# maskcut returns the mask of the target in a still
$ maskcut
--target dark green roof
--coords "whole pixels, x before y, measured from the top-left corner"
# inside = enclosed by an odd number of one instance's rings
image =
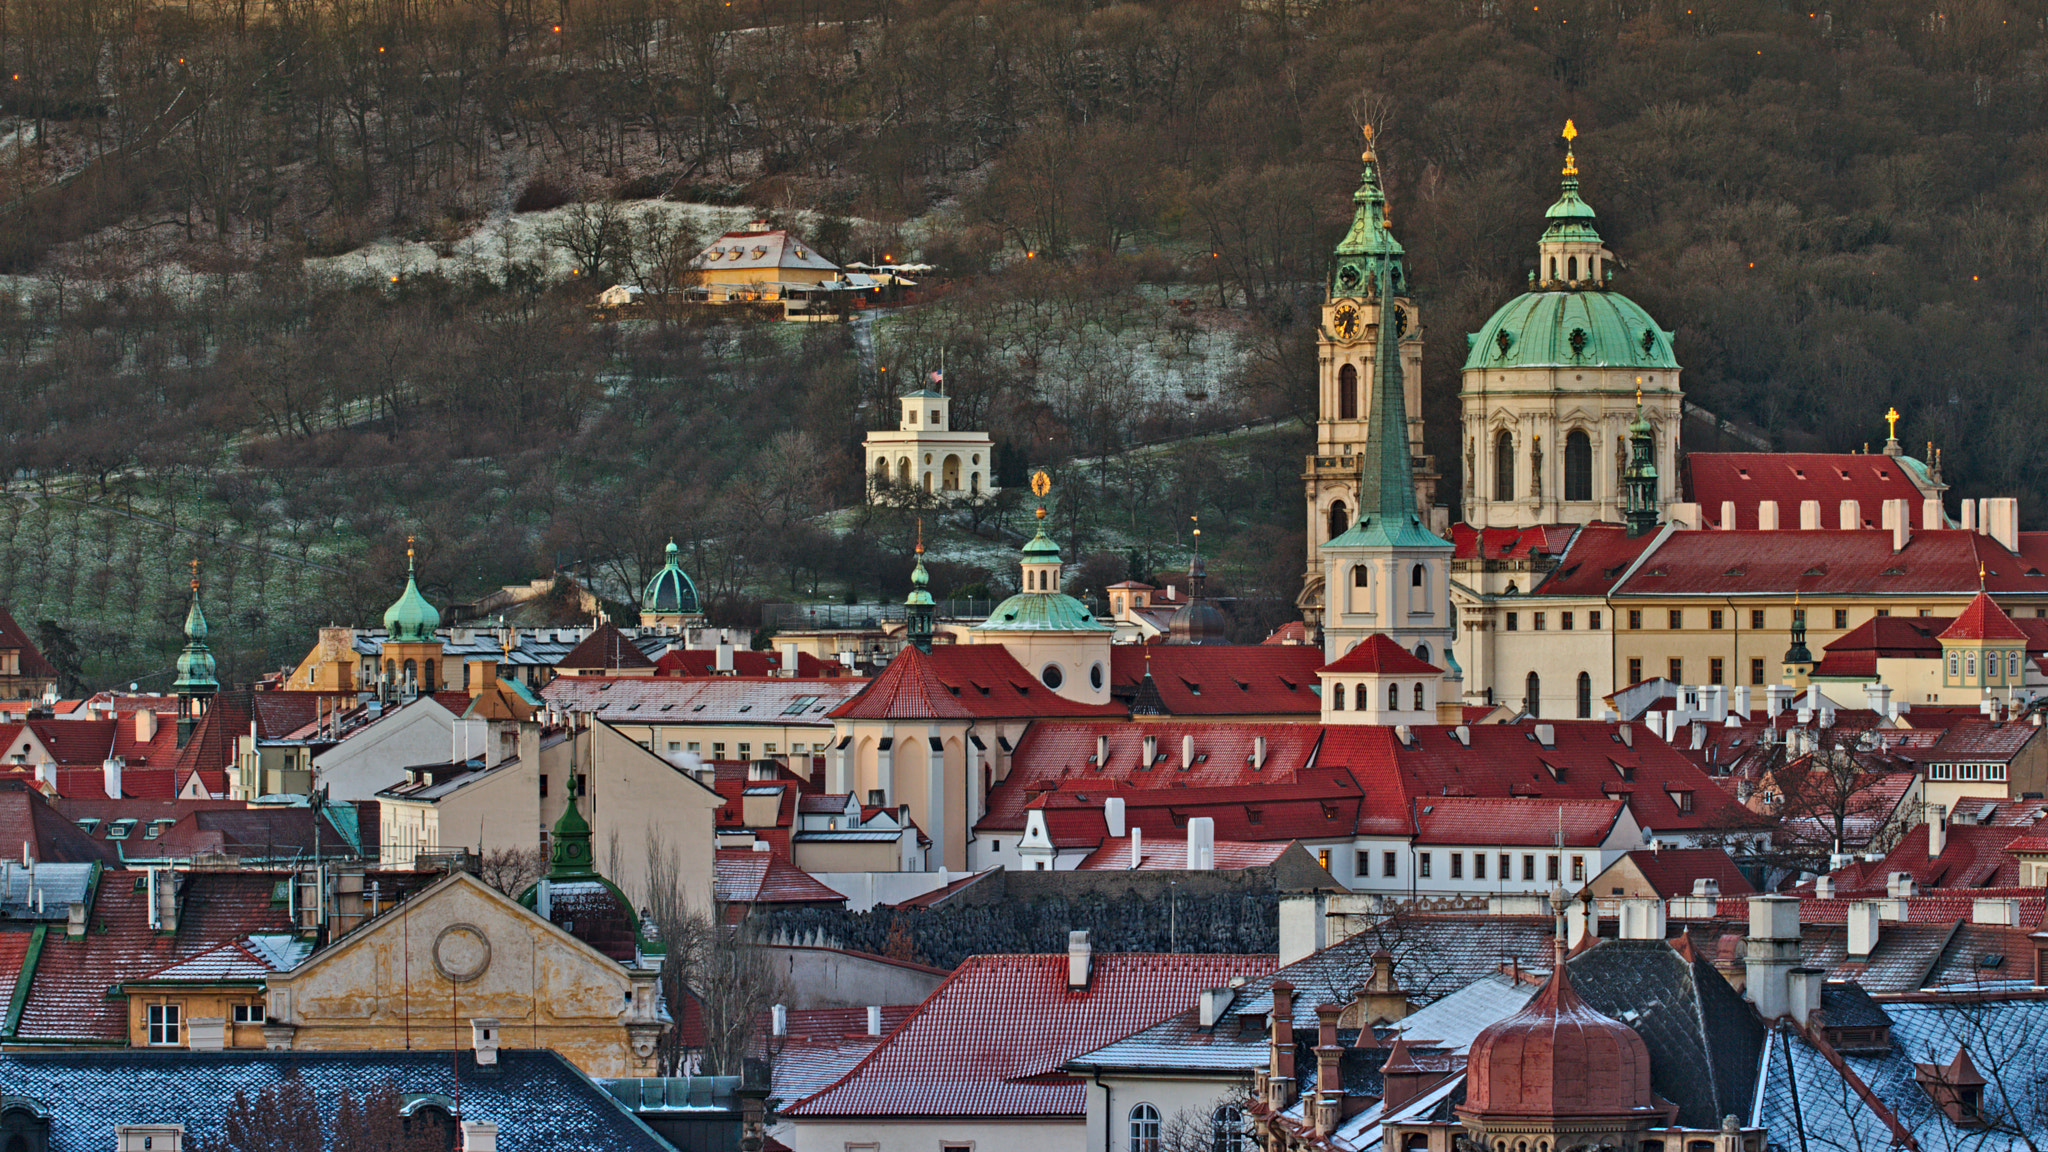
[[[440,622],[440,614],[417,589],[413,565],[409,550],[408,576],[405,589],[399,598],[388,608],[383,617],[384,625],[390,641],[421,643],[432,641]]]
[[[672,539],[666,547],[664,566],[648,583],[643,593],[641,607],[645,615],[693,615],[701,612],[700,600],[692,579],[679,567],[677,547]]]
[[[1523,293],[1501,307],[1469,340],[1466,370],[1520,367],[1612,367],[1677,370],[1670,332],[1662,329],[1646,311],[1627,297],[1611,291],[1593,289],[1578,291],[1544,291]]]
[[[1084,604],[1074,597],[1062,592],[1025,592],[1014,595],[997,605],[979,629],[997,631],[1108,631],[1110,626],[1095,619]]]

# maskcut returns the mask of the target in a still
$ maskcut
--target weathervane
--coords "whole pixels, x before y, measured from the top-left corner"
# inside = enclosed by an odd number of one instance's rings
[[[1575,177],[1578,173],[1572,148],[1572,143],[1578,134],[1577,130],[1573,121],[1569,118],[1561,134],[1567,142],[1567,158],[1561,174]]]
[[[1031,481],[1031,489],[1035,496],[1043,500],[1049,492],[1051,484],[1048,474],[1042,469],[1033,474]],[[1046,507],[1042,503],[1036,510],[1035,515],[1041,521],[1046,517],[1047,513]]]

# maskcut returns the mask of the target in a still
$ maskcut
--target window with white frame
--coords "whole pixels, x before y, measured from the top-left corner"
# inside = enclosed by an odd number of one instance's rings
[[[1241,1110],[1228,1104],[1218,1106],[1212,1114],[1212,1152],[1247,1152],[1248,1145],[1246,1125]]]
[[[232,1009],[232,1022],[236,1024],[261,1024],[264,1020],[264,1009],[262,1003],[245,1003],[234,1005]]]
[[[1160,1152],[1161,1130],[1161,1117],[1156,1107],[1148,1103],[1139,1103],[1130,1110],[1129,1119],[1130,1152]]]
[[[157,1004],[147,1006],[147,1043],[152,1046],[181,1046],[181,1004]]]

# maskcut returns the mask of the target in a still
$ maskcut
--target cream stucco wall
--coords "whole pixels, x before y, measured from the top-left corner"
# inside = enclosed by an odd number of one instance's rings
[[[1040,1118],[1003,1121],[973,1118],[939,1121],[906,1119],[786,1121],[773,1133],[796,1152],[942,1152],[947,1148],[963,1147],[975,1152],[1085,1152],[1084,1125],[1079,1117],[1054,1119]]]

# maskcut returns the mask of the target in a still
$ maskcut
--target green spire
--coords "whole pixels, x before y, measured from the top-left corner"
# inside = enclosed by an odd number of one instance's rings
[[[928,589],[929,576],[923,560],[924,548],[922,544],[920,519],[918,527],[918,542],[916,548],[916,563],[911,577],[912,589],[906,598],[907,638],[910,644],[927,653],[931,651],[934,628],[934,601]]]
[[[1795,595],[1790,644],[1782,662],[1787,665],[1812,665],[1814,660],[1808,647],[1805,614],[1804,608],[1798,605],[1798,599]]]
[[[1367,438],[1361,456],[1361,476],[1358,502],[1361,525],[1368,517],[1380,520],[1387,531],[1396,531],[1408,525],[1422,526],[1413,479],[1403,381],[1396,332],[1396,308],[1392,300],[1391,270],[1381,267],[1377,287],[1382,306],[1376,341],[1372,406]]]
[[[591,857],[592,835],[590,827],[577,808],[573,773],[570,778],[568,804],[553,830],[551,863],[548,878],[555,881],[591,879],[597,875]]]
[[[1628,536],[1634,539],[1654,531],[1658,520],[1658,476],[1653,457],[1654,443],[1651,427],[1644,414],[1640,386],[1637,391],[1636,414],[1629,427],[1631,451],[1624,479],[1626,499],[1625,516]]]
[[[1363,168],[1359,186],[1354,194],[1354,217],[1350,228],[1335,248],[1328,294],[1333,297],[1354,294],[1390,266],[1394,292],[1406,292],[1405,269],[1402,265],[1403,248],[1391,231],[1388,209],[1375,149],[1372,145],[1373,134],[1371,125],[1364,127],[1367,146],[1361,157]]]
[[[405,590],[384,614],[383,621],[389,641],[396,642],[426,643],[432,640],[440,622],[440,614],[417,589],[413,538],[408,536],[408,576]]]
[[[198,563],[196,559],[192,562],[191,601],[184,627],[187,644],[175,664],[177,675],[174,687],[179,696],[210,696],[218,692],[215,660],[206,642],[209,632],[200,602],[200,582],[198,578]]]
[[[1578,170],[1571,144],[1578,134],[1573,122],[1569,119],[1562,134],[1569,144],[1562,176],[1560,198],[1544,213],[1548,224],[1544,237],[1545,241],[1589,241],[1597,243],[1601,240],[1593,225],[1597,213],[1579,196]]]

